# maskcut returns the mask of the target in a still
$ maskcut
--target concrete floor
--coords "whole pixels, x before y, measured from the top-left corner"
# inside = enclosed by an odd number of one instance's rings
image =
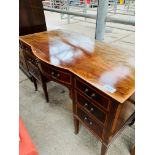
[[[34,86],[20,70],[19,74],[20,104],[19,109],[21,118],[22,117],[32,139],[38,150],[40,155],[100,155],[101,145],[100,141],[95,137],[87,130],[82,126],[80,127],[80,131],[78,135],[74,135],[74,129],[72,111],[72,103],[69,97],[68,93],[68,89],[56,83],[52,82],[48,82],[48,90],[50,101],[49,103],[46,103],[42,89],[39,84],[39,90],[34,92]],[[78,19],[72,19],[70,24],[67,24],[67,20],[61,20],[60,15],[55,13],[45,12],[46,21],[48,30],[54,29],[59,27],[74,31],[78,31],[89,37],[93,39],[95,32],[95,23],[87,23]],[[112,28],[109,32],[105,34],[105,38],[104,42],[107,42],[115,46],[123,48],[127,50],[134,50],[134,32],[126,31]],[[107,155],[130,155],[129,151],[131,147],[134,142],[134,126],[130,127],[127,127],[119,138],[115,140],[108,150]],[[133,27],[129,27],[127,28],[133,29]],[[111,25],[116,27],[116,24]]]

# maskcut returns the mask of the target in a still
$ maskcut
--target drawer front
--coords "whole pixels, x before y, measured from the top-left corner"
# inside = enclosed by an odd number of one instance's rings
[[[19,59],[19,63],[20,67],[24,69],[26,71],[28,71],[28,69],[24,59],[22,55],[21,54],[20,52]]]
[[[71,84],[71,74],[66,72],[64,72],[60,69],[56,69],[55,67],[52,67],[43,63],[39,64],[41,65],[41,70],[46,77],[53,80],[63,82],[61,83]]]
[[[37,60],[35,56],[32,52],[31,47],[21,42],[20,45],[20,49],[24,55],[26,61],[30,61],[31,63],[35,65],[37,62]]]
[[[81,121],[91,130],[98,136],[101,138],[102,136],[102,130],[104,129],[93,120],[83,111],[79,108],[77,108],[77,114]]]
[[[76,93],[76,102],[81,105],[84,110],[91,114],[95,117],[96,117],[96,119],[100,121],[100,123],[104,124],[105,126],[106,122],[107,116],[106,112],[101,111],[101,110],[92,104],[83,96],[77,92]]]
[[[31,49],[30,46],[25,43],[21,41],[19,41],[19,48],[22,48],[23,50],[27,50]]]
[[[109,111],[110,109],[110,105],[111,107],[110,102],[110,100],[104,96],[103,96],[96,92],[93,88],[82,82],[83,81],[76,78],[75,83],[75,87],[80,91],[87,97],[93,101],[94,102],[101,106],[101,108],[104,108],[102,109]]]
[[[23,42],[19,40],[19,49],[23,49],[24,47],[24,43]]]
[[[37,59],[30,50],[29,52],[27,51],[25,52],[24,50],[24,53],[26,61],[28,61],[35,65],[37,65]]]
[[[41,78],[40,75],[41,77],[39,69],[34,65],[30,62],[27,62],[28,67],[29,71],[29,73],[33,76],[38,80],[41,80]]]
[[[24,50],[24,52],[30,54],[28,53],[32,53],[31,47],[28,45],[22,42],[20,42],[19,46],[20,50],[21,48],[23,52]]]
[[[23,61],[21,57],[19,60],[19,63],[20,67],[21,67],[25,70],[27,70],[27,67],[24,61],[24,59]]]

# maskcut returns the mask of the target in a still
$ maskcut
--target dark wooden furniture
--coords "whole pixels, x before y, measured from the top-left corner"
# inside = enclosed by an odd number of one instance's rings
[[[46,25],[42,2],[41,0],[20,0],[19,3],[19,34],[20,36],[34,33],[39,32],[46,31]],[[19,57],[19,62],[20,68],[28,77],[34,84],[35,88],[36,91],[37,89],[37,81],[40,82],[41,82],[47,102],[49,101],[48,96],[46,83],[48,82],[44,76],[41,73],[38,67],[36,58],[35,57],[31,51],[31,48],[27,45],[20,42]]]
[[[45,76],[44,77],[40,71],[38,64],[38,60],[34,54],[33,54],[30,46],[20,41],[19,46],[20,46],[19,50],[20,52],[19,57],[20,55],[19,61],[20,61],[19,63],[20,67],[23,71],[26,75],[27,74],[30,79],[34,84],[36,92],[37,90],[37,81],[41,83],[42,85],[42,86],[45,96],[47,103],[49,100],[47,89],[46,82],[47,84],[48,80]]]
[[[79,133],[79,123],[83,124],[84,126],[102,142],[101,155],[105,155],[108,148],[112,142],[121,132],[125,126],[131,124],[134,118],[134,105],[128,100],[134,93],[134,83],[135,79],[134,72],[134,53],[131,51],[127,51],[112,47],[110,45],[100,42],[91,40],[79,34],[59,30],[55,31],[43,32],[20,37],[20,41],[30,46],[30,48],[37,59],[42,74],[48,79],[53,80],[66,86],[69,88],[71,97],[73,102],[73,114],[74,118],[75,134]]]
[[[46,26],[45,17],[44,15],[42,1],[40,0],[19,0],[19,33],[20,37],[22,35],[30,34],[38,32],[46,31]]]

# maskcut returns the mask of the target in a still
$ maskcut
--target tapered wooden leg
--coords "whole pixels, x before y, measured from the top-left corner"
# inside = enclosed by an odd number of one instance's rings
[[[35,89],[36,92],[38,88],[37,85],[37,81],[33,76],[33,81]]]
[[[46,82],[42,82],[42,86],[46,100],[48,102],[49,102],[49,98],[48,95]]]
[[[74,117],[74,126],[75,130],[74,133],[77,134],[78,134],[79,130],[79,120]]]
[[[108,147],[102,143],[101,151],[101,155],[106,155],[106,154]]]
[[[135,146],[133,146],[131,150],[131,155],[135,155]]]

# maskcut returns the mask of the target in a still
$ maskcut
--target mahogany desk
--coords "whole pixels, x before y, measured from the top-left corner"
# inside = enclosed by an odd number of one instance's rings
[[[124,127],[132,122],[134,110],[134,105],[128,100],[134,93],[135,72],[134,61],[134,53],[131,51],[127,51],[112,47],[109,45],[102,42],[93,41],[77,33],[73,33],[62,30],[54,30],[56,31],[42,32],[20,37],[20,49],[26,53],[26,63],[28,64],[28,68],[34,76],[39,78],[41,75],[42,82],[44,78],[49,81],[52,80],[68,87],[73,104],[73,112],[75,131],[76,135],[79,131],[79,122],[85,126],[89,131],[102,141],[101,155],[105,155],[107,150],[107,149],[115,137],[121,132]]]

